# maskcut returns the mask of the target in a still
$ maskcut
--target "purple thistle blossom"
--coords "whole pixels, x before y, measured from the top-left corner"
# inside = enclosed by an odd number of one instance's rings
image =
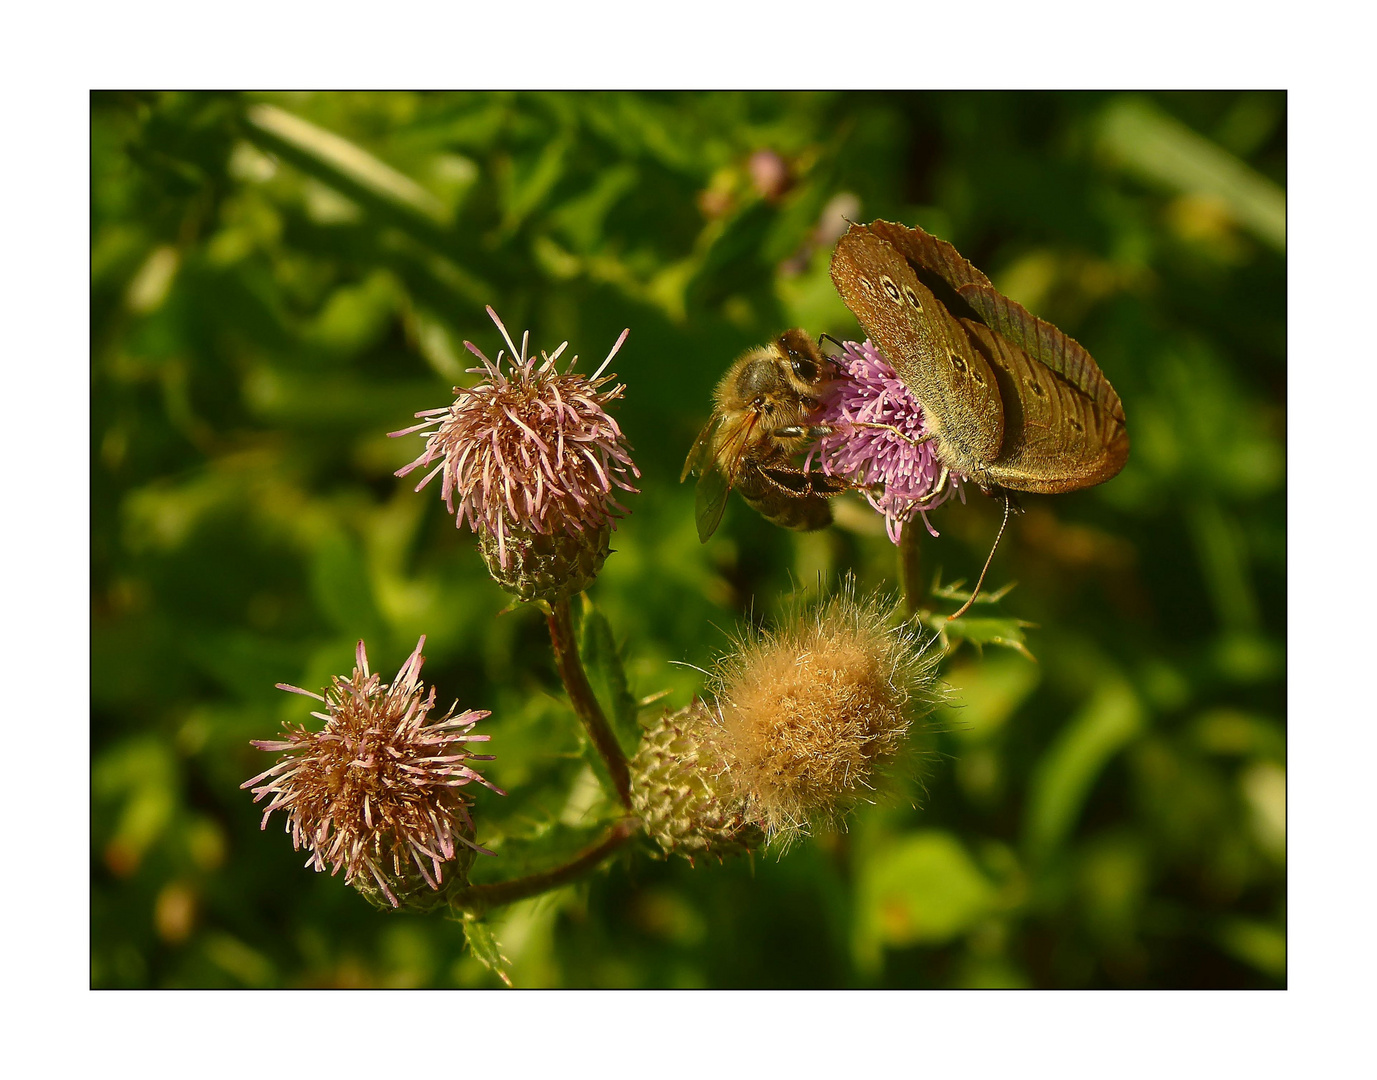
[[[336,675],[322,696],[281,682],[277,688],[323,701],[326,710],[310,713],[325,724],[317,733],[296,722],[285,724],[287,739],[251,741],[255,748],[283,755],[276,765],[241,785],[253,789],[255,803],[271,796],[261,821],[264,830],[272,813],[283,810],[295,849],[311,851],[306,865],[335,874],[344,868],[346,881],[367,895],[378,889],[392,907],[397,907],[422,885],[437,891],[443,879],[442,865],[469,851],[491,854],[474,842],[474,825],[460,788],[474,781],[505,795],[465,763],[492,760],[492,756],[468,754],[465,743],[488,741],[490,735],[469,733],[474,725],[491,714],[486,711],[449,712],[437,720],[426,720],[435,703],[435,690],[420,683],[423,636],[390,685],[370,671],[363,641],[357,643],[356,667],[348,679]]]
[[[614,488],[637,493],[630,480],[641,475],[629,455],[629,443],[605,406],[623,395],[624,385],[603,389],[615,376],[602,374],[630,332],[624,330],[607,357],[590,377],[572,372],[575,356],[563,373],[554,366],[568,345],[566,340],[551,355],[527,356],[528,331],[518,350],[496,312],[486,309],[510,349],[504,370],[502,351],[493,362],[468,340],[464,344],[483,364],[469,372],[483,377],[473,387],[455,387],[456,400],[449,406],[415,413],[424,422],[389,434],[390,438],[420,432],[427,442],[419,458],[395,473],[398,477],[440,460],[415,488],[419,491],[439,473],[443,476],[441,494],[457,522],[494,537],[501,566],[511,565],[510,539],[514,531],[548,535],[560,530],[572,536],[599,529],[627,511],[615,498]]]
[[[936,491],[943,469],[931,441],[919,442],[927,430],[922,406],[879,350],[868,339],[862,344],[846,342],[836,362],[844,374],[822,392],[823,409],[815,422],[832,426],[836,430],[815,442],[804,468],[817,453],[823,473],[844,477],[859,485],[871,506],[885,517],[887,535],[894,545],[900,542],[903,525],[920,516],[931,535],[939,535],[925,514],[956,494],[964,503],[963,476],[952,472],[946,490]]]

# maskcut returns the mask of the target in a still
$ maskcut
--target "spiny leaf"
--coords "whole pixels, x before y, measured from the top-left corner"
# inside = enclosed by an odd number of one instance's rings
[[[489,969],[493,971],[509,988],[513,985],[509,974],[510,962],[501,952],[501,947],[487,922],[480,918],[465,917],[462,922],[467,942],[472,954]]]

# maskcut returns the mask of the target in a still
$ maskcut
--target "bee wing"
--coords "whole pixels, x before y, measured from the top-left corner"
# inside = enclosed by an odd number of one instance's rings
[[[721,421],[721,415],[715,412],[712,417],[700,432],[684,463],[680,479],[681,484],[692,471],[701,476],[711,469],[712,463],[712,451],[716,433]]]
[[[751,413],[745,421],[729,428],[727,440],[718,447],[716,435],[718,424],[711,424],[714,436],[708,440],[708,450],[701,465],[695,499],[695,514],[700,541],[705,542],[716,529],[721,519],[730,489],[735,484],[759,416]]]
[[[700,542],[705,543],[717,528],[723,515],[731,485],[723,472],[715,467],[708,467],[701,474],[695,490],[695,519]]]

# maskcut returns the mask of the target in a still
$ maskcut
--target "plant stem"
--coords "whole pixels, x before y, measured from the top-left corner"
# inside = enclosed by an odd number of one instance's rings
[[[579,656],[568,597],[553,602],[548,621],[553,649],[558,669],[574,708],[582,721],[594,746],[605,764],[619,799],[625,808],[631,810],[630,779],[627,759],[591,688]]]
[[[900,582],[906,617],[912,619],[920,610],[919,552],[918,529],[915,522],[910,522],[903,528],[898,549]]]
[[[453,907],[469,915],[478,916],[489,910],[535,896],[572,882],[598,866],[603,860],[623,846],[636,834],[639,825],[631,819],[623,819],[612,826],[602,840],[580,853],[567,863],[549,870],[503,882],[471,886],[455,893],[450,900]]]

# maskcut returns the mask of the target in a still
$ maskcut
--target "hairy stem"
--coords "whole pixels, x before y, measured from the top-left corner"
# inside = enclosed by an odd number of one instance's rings
[[[591,688],[579,656],[568,597],[553,602],[548,622],[557,667],[575,710],[582,721],[594,746],[605,764],[619,799],[624,807],[631,810],[630,778],[627,760]]]
[[[920,610],[921,588],[919,580],[919,550],[918,529],[915,522],[910,522],[903,528],[898,549],[899,571],[905,614],[911,620]]]
[[[602,840],[581,852],[570,861],[555,868],[512,880],[468,887],[458,891],[449,900],[453,907],[469,915],[478,916],[492,909],[536,896],[576,880],[596,867],[627,843],[638,831],[638,824],[630,819],[623,819],[612,826]]]

